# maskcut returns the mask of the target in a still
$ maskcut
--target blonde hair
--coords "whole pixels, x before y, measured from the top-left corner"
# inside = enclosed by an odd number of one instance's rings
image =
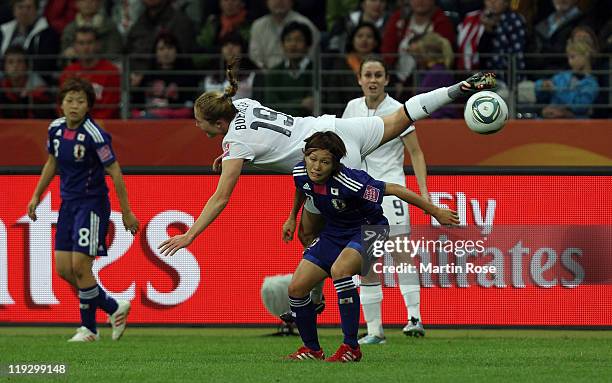
[[[429,32],[421,37],[417,42],[418,51],[427,63],[442,63],[447,69],[451,68],[453,61],[453,51],[450,42],[439,34],[434,32]]]
[[[230,121],[235,117],[237,111],[232,102],[232,97],[238,92],[238,85],[237,74],[239,66],[240,58],[236,57],[229,62],[226,67],[226,76],[229,82],[229,86],[222,93],[218,91],[210,91],[202,94],[195,100],[195,108],[205,120],[212,122],[222,119]]]
[[[595,52],[593,46],[587,42],[582,40],[568,40],[566,47],[566,53],[572,52],[581,56],[584,56],[586,59],[587,72],[591,70],[591,61],[592,57]]]

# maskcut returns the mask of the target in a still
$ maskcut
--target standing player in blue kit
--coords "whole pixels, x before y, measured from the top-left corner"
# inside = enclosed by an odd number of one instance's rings
[[[424,198],[397,184],[387,183],[374,179],[363,171],[349,168],[341,164],[341,160],[348,152],[341,138],[334,132],[316,132],[305,140],[304,160],[294,167],[293,174],[296,190],[291,213],[283,226],[283,240],[287,242],[292,239],[296,228],[297,215],[307,197],[319,211],[326,223],[319,235],[304,252],[303,258],[294,274],[288,288],[290,307],[304,345],[287,357],[294,360],[325,359],[324,353],[318,342],[315,307],[310,297],[311,289],[327,277],[331,277],[337,293],[344,339],[342,345],[327,361],[334,362],[359,361],[362,356],[357,337],[359,323],[360,301],[352,276],[358,274],[364,275],[369,271],[372,260],[368,238],[363,238],[366,245],[362,244],[362,225],[376,225],[383,230],[372,230],[371,238],[384,239],[384,231],[388,232],[388,220],[384,217],[381,205],[385,195],[393,195],[424,210],[444,225],[459,224],[457,212],[437,207]]]
[[[28,216],[36,221],[36,209],[41,197],[58,170],[60,175],[60,193],[62,201],[59,213],[55,240],[56,270],[62,278],[79,290],[81,325],[69,342],[89,342],[99,340],[95,317],[96,309],[100,308],[109,314],[113,340],[120,339],[125,329],[130,306],[129,301],[112,299],[98,284],[92,271],[92,267],[96,256],[107,256],[106,237],[111,209],[105,177],[105,172],[111,176],[120,203],[124,227],[135,235],[140,223],[131,211],[121,170],[112,148],[110,135],[101,129],[88,114],[95,102],[95,93],[91,84],[82,78],[71,78],[60,88],[59,101],[64,117],[55,120],[49,125],[47,147],[49,156],[41,172],[41,176],[28,206]]]

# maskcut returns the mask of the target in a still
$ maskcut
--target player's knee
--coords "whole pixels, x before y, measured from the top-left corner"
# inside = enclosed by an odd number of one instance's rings
[[[350,277],[354,274],[351,265],[348,264],[344,262],[340,263],[337,262],[332,265],[331,270],[331,276],[333,280],[339,279],[342,278]]]
[[[296,298],[300,298],[304,297],[308,295],[310,291],[309,290],[304,284],[299,282],[300,281],[293,281],[289,284],[288,289],[288,296]]]
[[[93,273],[90,267],[90,263],[83,260],[84,261],[78,260],[74,260],[72,264],[72,269],[74,277],[78,280],[80,280],[89,275]]]

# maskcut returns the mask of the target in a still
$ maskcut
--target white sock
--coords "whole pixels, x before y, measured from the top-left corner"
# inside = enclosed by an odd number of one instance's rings
[[[408,320],[412,317],[421,320],[420,309],[420,285],[417,273],[398,273],[398,281],[400,284],[400,290],[407,308]]]
[[[316,284],[313,288],[310,293],[310,297],[314,304],[316,305],[320,303],[321,302],[323,293],[322,292],[324,285],[324,281],[326,280],[322,280],[322,281]]]
[[[454,100],[448,95],[448,88],[442,87],[432,91],[417,95],[410,98],[404,105],[409,117],[413,122],[430,116],[435,111]]]
[[[382,297],[383,299],[382,286],[379,284],[375,285],[361,285],[360,290],[360,300],[362,305],[364,316],[367,326],[368,334],[380,337],[384,337],[384,333],[382,324],[381,307]]]

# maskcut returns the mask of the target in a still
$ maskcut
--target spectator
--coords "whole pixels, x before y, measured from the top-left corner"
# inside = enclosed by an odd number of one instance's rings
[[[331,52],[343,52],[347,44],[347,39],[357,25],[363,22],[368,22],[374,24],[381,35],[384,31],[384,29],[388,16],[386,9],[386,0],[361,0],[360,5],[360,9],[338,19],[331,28],[329,41],[327,45],[327,50]]]
[[[267,4],[270,14],[261,17],[254,21],[252,26],[249,47],[249,55],[251,59],[259,68],[269,69],[277,66],[284,61],[281,39],[281,33],[284,27],[291,22],[296,21],[306,25],[311,29],[312,35],[312,43],[310,53],[311,57],[318,46],[320,39],[320,33],[309,19],[292,10],[293,0],[267,0]]]
[[[115,24],[117,29],[122,36],[126,37],[128,33],[137,20],[144,14],[145,7],[142,0],[123,0],[121,1],[115,1],[109,12],[113,21]]]
[[[72,0],[48,0],[45,5],[43,14],[59,37],[61,36],[66,26],[73,21],[76,15],[77,11],[76,1]]]
[[[27,58],[25,50],[21,47],[17,46],[10,46],[6,51],[4,55],[3,66],[3,77],[0,81],[0,117],[5,118],[23,119],[30,118],[50,118],[54,116],[54,107],[44,108],[45,104],[52,104],[52,98],[48,91],[46,83],[37,73],[29,71]]]
[[[500,79],[504,79],[504,75],[510,66],[507,54],[514,54],[516,59],[516,68],[521,71],[525,69],[524,53],[526,44],[526,25],[523,17],[519,14],[510,10],[510,0],[485,0],[483,10],[469,13],[458,29],[458,44],[461,56],[457,62],[459,69],[470,70],[480,68],[497,72]],[[484,58],[480,58],[479,53],[485,54]]]
[[[551,54],[555,54],[559,55],[565,52],[565,46],[573,28],[580,23],[584,16],[582,12],[577,5],[577,0],[551,0],[556,10],[535,26],[534,39],[535,47],[532,49],[534,53],[547,55]],[[544,57],[535,58],[529,66],[541,69],[559,69],[565,67],[565,60],[560,57]]]
[[[558,73],[550,79],[543,79],[536,81],[535,88],[538,103],[550,103],[542,111],[542,117],[547,118],[588,118],[591,111],[591,106],[597,97],[599,90],[598,82],[591,74],[591,58],[593,54],[593,48],[584,41],[569,41],[567,45],[567,59],[571,70]]]
[[[416,66],[416,61],[408,52],[411,41],[416,37],[432,31],[439,34],[453,44],[456,40],[455,28],[451,21],[440,8],[436,6],[435,0],[408,0],[410,8],[401,7],[393,13],[389,19],[383,38],[382,53],[388,55],[399,55],[399,61],[397,65],[397,75],[400,80],[404,81],[409,78]],[[387,56],[387,61],[390,65],[396,63],[396,58]]]
[[[188,118],[192,116],[192,100],[195,92],[190,88],[196,83],[195,75],[183,72],[193,70],[191,61],[181,56],[181,49],[175,36],[170,33],[162,32],[156,37],[154,54],[156,58],[152,60],[149,73],[145,74],[140,82],[142,88],[132,93],[132,104],[137,104],[138,108],[132,112],[132,117],[157,118]]]
[[[63,32],[61,42],[61,48],[64,55],[69,58],[74,58],[75,54],[73,45],[75,37],[76,30],[80,27],[86,26],[94,28],[97,32],[100,46],[100,52],[110,55],[119,55],[122,51],[122,37],[118,31],[113,21],[106,15],[102,5],[102,0],[76,0],[78,12],[74,21],[67,25]]]
[[[120,87],[120,76],[118,68],[108,60],[103,58],[98,58],[97,41],[97,34],[96,30],[90,27],[81,27],[76,30],[74,47],[78,61],[67,66],[62,73],[60,79],[60,86],[67,79],[71,77],[79,77],[84,78],[91,82],[96,93],[96,99],[95,106],[91,114],[94,119],[119,118]]]
[[[570,41],[583,41],[590,45],[593,49],[594,53],[599,53],[600,50],[599,45],[599,41],[597,36],[594,30],[590,26],[586,25],[577,25],[572,31],[570,35]]]
[[[189,53],[193,52],[195,31],[191,21],[188,17],[181,12],[173,8],[171,0],[142,0],[145,6],[144,12],[128,32],[126,47],[127,54],[149,54],[154,50],[155,38],[162,30],[173,34],[181,44],[181,47],[185,53]],[[138,71],[147,68],[149,60],[145,59],[135,59],[131,63],[133,69]]]
[[[225,36],[220,40],[221,46],[221,57],[217,65],[213,74],[205,76],[203,87],[205,92],[217,90],[222,92],[230,85],[225,74],[225,69],[228,63],[232,62],[236,58],[240,58],[240,69],[237,76],[239,84],[238,90],[236,94],[233,98],[235,100],[242,98],[253,98],[254,84],[257,68],[255,64],[246,56],[244,55],[247,51],[247,42],[243,39],[241,35],[236,32]]]
[[[424,93],[438,88],[452,85],[455,81],[454,77],[451,71],[454,59],[453,51],[449,41],[438,34],[434,32],[430,32],[417,40],[410,48],[418,59],[418,65],[421,70],[418,83],[419,85],[417,93]],[[460,115],[453,106],[449,105],[439,109],[431,114],[431,118],[456,118]]]
[[[374,24],[367,22],[362,22],[354,28],[348,38],[345,50],[346,54],[342,55],[340,59],[334,58],[327,60],[323,63],[324,69],[328,70],[330,74],[324,77],[323,85],[324,91],[325,112],[330,114],[341,115],[347,102],[352,99],[358,97],[361,93],[356,90],[357,80],[361,64],[366,57],[380,52],[381,42],[381,37],[378,30]]]
[[[264,75],[261,86],[262,92],[262,103],[266,104],[294,116],[308,116],[313,114],[314,107],[313,86],[313,63],[308,54],[313,42],[312,34],[308,25],[297,22],[291,22],[283,28],[281,35],[281,42],[284,60]],[[260,83],[258,78],[257,82],[258,88]]]
[[[45,17],[38,17],[38,0],[12,0],[12,6],[13,14],[15,19],[4,24],[0,25],[0,53],[2,56],[9,46],[17,45],[23,47],[28,55],[55,55],[59,53],[59,40],[58,36],[48,23]],[[33,63],[32,70],[40,72],[44,72],[43,77],[48,82],[53,81],[52,73],[57,69],[55,59],[49,59],[35,58]]]
[[[248,17],[243,0],[219,0],[219,5],[221,10],[221,14],[211,14],[202,28],[196,40],[199,49],[204,52],[211,53],[215,53],[219,52],[221,39],[235,32],[239,33],[245,41],[249,41],[249,34],[251,23]]]

